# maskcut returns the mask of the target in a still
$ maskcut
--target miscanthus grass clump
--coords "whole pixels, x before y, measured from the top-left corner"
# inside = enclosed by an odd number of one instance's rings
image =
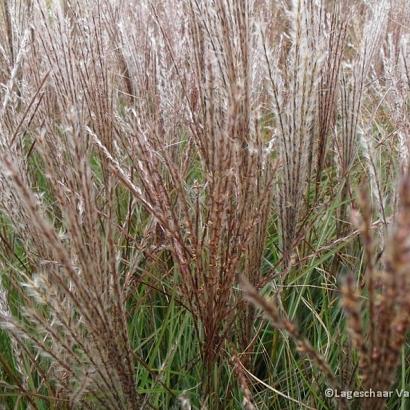
[[[384,409],[408,408],[406,389],[410,384],[408,337],[410,310],[410,176],[409,172],[410,6],[406,0],[288,0],[180,0],[137,1],[107,0],[4,0],[0,12],[0,408],[9,409]],[[348,392],[389,392],[393,394],[347,399]]]

